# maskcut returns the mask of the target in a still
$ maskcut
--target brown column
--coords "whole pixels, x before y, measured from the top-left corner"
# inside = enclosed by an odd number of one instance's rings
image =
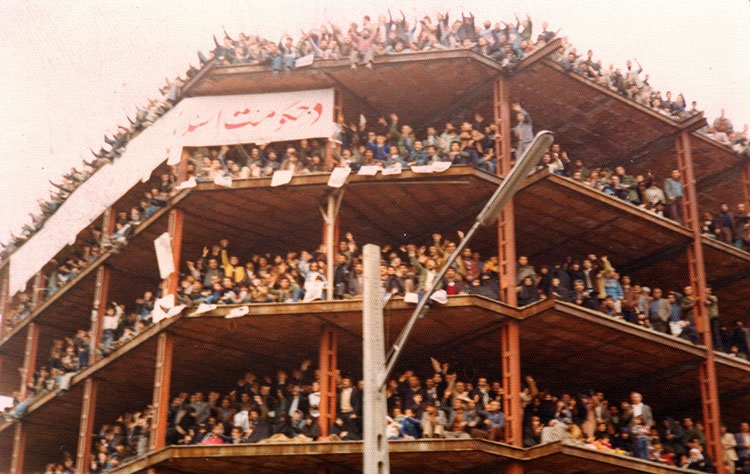
[[[104,263],[97,270],[94,296],[92,304],[90,333],[89,358],[89,365],[91,365],[100,359],[99,349],[102,341],[103,323],[103,319],[106,311],[109,295],[109,289],[111,277],[111,269]],[[111,206],[105,210],[102,219],[102,239],[113,234],[115,229],[116,214]]]
[[[10,285],[9,272],[10,266],[8,263],[2,270],[0,274],[0,284],[2,289],[0,293],[0,340],[5,336],[6,326],[6,321],[10,310],[11,304],[10,306],[11,301],[9,285]]]
[[[165,447],[166,441],[167,422],[170,399],[173,347],[174,343],[172,334],[164,332],[158,335],[153,394],[153,406],[154,412],[152,422],[149,447],[151,452]]]
[[[94,298],[92,306],[91,317],[91,331],[89,354],[89,364],[92,365],[100,359],[100,354],[99,349],[101,345],[103,330],[103,319],[106,312],[111,274],[111,270],[107,267],[105,263],[97,269]]]
[[[169,214],[168,230],[171,240],[172,251],[175,271],[162,282],[163,295],[176,294],[179,287],[180,265],[182,245],[184,220],[184,212],[180,209],[172,209]]]
[[[9,275],[9,265],[6,265],[0,272],[0,340],[4,339],[6,327],[6,319],[8,316],[10,308]],[[0,353],[0,381],[3,376],[3,367],[5,360],[4,356]]]
[[[512,201],[505,206],[498,219],[498,251],[500,287],[500,296],[502,301],[513,306],[517,306],[516,279],[516,250],[514,220],[514,206]],[[504,78],[501,77],[495,80],[493,107],[495,123],[497,127],[495,152],[497,157],[497,175],[504,176],[512,169],[511,142],[510,97],[508,86]]]
[[[100,241],[100,245],[105,239],[105,237],[111,236],[115,231],[116,213],[110,205],[105,211],[102,218],[102,231]]]
[[[741,179],[743,195],[743,201],[745,205],[746,212],[750,212],[750,161],[743,166],[741,174]]]
[[[76,474],[86,474],[89,470],[88,468],[91,461],[91,456],[92,448],[91,443],[94,427],[96,401],[98,389],[97,382],[90,378],[85,380],[79,431],[76,458]]]
[[[26,441],[26,435],[24,423],[20,421],[16,423],[14,434],[13,446],[10,470],[10,474],[23,474],[24,456]]]
[[[32,302],[34,310],[38,309],[39,305],[44,301],[44,292],[45,288],[46,276],[41,270],[36,274],[33,286],[32,295]]]
[[[35,370],[38,349],[39,331],[39,325],[33,322],[28,325],[26,342],[24,354],[24,364],[23,373],[20,390],[21,398],[24,399],[28,393],[27,388],[28,384],[33,381]]]
[[[181,184],[188,179],[187,172],[191,154],[184,147],[181,151],[181,158],[177,170],[177,184]]]
[[[343,113],[343,106],[342,95],[338,90],[334,90],[334,96],[333,119],[334,123],[338,123],[339,116]],[[334,151],[333,144],[330,139],[326,142],[325,155],[324,159],[325,161],[325,165],[327,169],[332,169],[333,163],[333,159]]]
[[[506,474],[523,474],[524,472],[524,468],[522,463],[517,461],[515,461],[510,463],[506,469]]]
[[[523,412],[521,404],[521,371],[519,321],[509,319],[504,322],[501,329],[502,378],[502,384],[504,393],[503,410],[506,418],[505,431],[505,443],[519,447],[523,447]]]
[[[321,336],[319,356],[319,377],[320,391],[319,422],[322,436],[327,436],[335,418],[336,410],[336,396],[337,382],[336,378],[337,362],[337,333],[329,327],[325,327]]]
[[[688,272],[690,283],[694,292],[694,297],[697,302],[693,310],[696,327],[702,338],[702,343],[707,347],[706,356],[699,370],[699,382],[702,400],[703,418],[708,453],[714,461],[718,474],[726,474],[726,469],[723,463],[723,450],[720,439],[720,410],[712,338],[707,309],[703,302],[706,296],[706,279],[701,232],[701,223],[698,211],[696,185],[692,159],[690,133],[684,130],[675,140],[677,159],[683,187],[683,213],[685,224],[692,232],[693,238],[687,249]]]

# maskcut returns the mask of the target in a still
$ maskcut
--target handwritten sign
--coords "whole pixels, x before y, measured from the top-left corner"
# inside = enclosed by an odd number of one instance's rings
[[[168,147],[169,165],[178,162],[180,149],[185,146],[213,146],[243,143],[263,143],[319,137],[329,137],[337,130],[333,118],[333,89],[309,91],[281,93],[199,97],[184,99],[172,113],[168,140],[172,145]]]

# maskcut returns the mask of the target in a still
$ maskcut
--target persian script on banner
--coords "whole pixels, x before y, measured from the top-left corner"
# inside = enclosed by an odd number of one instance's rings
[[[183,100],[175,110],[171,118],[173,126],[169,134],[168,141],[173,144],[169,149],[169,164],[178,163],[181,146],[213,146],[246,143],[265,143],[315,137],[330,137],[336,130],[333,115],[334,93],[332,89],[310,91],[279,93],[197,97]]]

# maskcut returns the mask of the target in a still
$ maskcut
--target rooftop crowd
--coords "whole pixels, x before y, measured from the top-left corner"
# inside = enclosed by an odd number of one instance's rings
[[[681,121],[703,113],[697,107],[697,101],[692,101],[689,107],[682,93],[675,95],[670,91],[663,93],[650,85],[648,73],[641,77],[643,68],[637,59],[627,60],[624,68],[617,68],[611,63],[605,68],[601,59],[594,59],[593,50],[587,50],[585,57],[563,37],[563,45],[558,54],[558,61],[566,71],[578,74],[643,106],[648,107],[674,120]],[[730,146],[734,152],[743,157],[750,157],[750,144],[748,135],[749,125],[745,124],[741,131],[736,131],[722,108],[720,116],[709,125],[700,130],[701,133],[724,145]]]
[[[494,22],[487,20],[478,25],[473,14],[463,14],[452,21],[449,12],[437,12],[434,19],[428,15],[410,22],[403,12],[395,16],[388,10],[388,16],[381,15],[376,20],[367,15],[363,17],[361,24],[354,22],[345,27],[329,23],[302,33],[297,40],[286,34],[277,41],[242,33],[235,40],[225,33],[222,43],[214,37],[215,47],[208,55],[198,52],[201,64],[212,62],[220,66],[239,64],[268,65],[276,72],[293,70],[297,58],[310,57],[315,60],[338,59],[349,59],[352,68],[362,65],[368,68],[373,68],[373,59],[378,56],[413,52],[455,49],[469,49],[499,62],[504,66],[512,66],[526,56],[554,39],[557,33],[549,30],[546,21],[542,25],[542,29],[535,37],[531,18]]]
[[[174,394],[167,412],[166,445],[211,445],[267,443],[309,443],[319,441],[354,441],[362,439],[363,381],[348,374],[337,373],[335,420],[326,437],[322,435],[319,407],[321,396],[317,374],[309,358],[291,370],[249,371],[235,381],[217,380],[215,386]],[[601,391],[567,392],[557,393],[539,388],[534,377],[525,376],[521,396],[523,411],[523,446],[528,447],[558,441],[599,451],[630,456],[663,464],[703,472],[714,472],[715,463],[725,462],[731,472],[750,472],[750,428],[746,420],[733,420],[736,434],[722,426],[723,460],[711,459],[706,452],[706,437],[701,423],[688,416],[656,415],[636,391],[625,399],[610,402]],[[443,363],[431,357],[431,367],[420,375],[411,369],[400,372],[387,382],[387,436],[390,441],[432,438],[466,439],[475,438],[504,442],[505,417],[502,408],[506,395],[499,381],[473,370],[462,362]],[[96,473],[110,471],[132,458],[146,453],[154,414],[152,406],[127,412],[100,427],[91,441],[92,457],[88,472]],[[65,472],[73,467],[70,455],[64,454],[61,464],[49,464],[47,472]]]
[[[450,49],[469,49],[511,67],[526,56],[555,39],[559,31],[549,31],[547,22],[543,22],[541,30],[535,36],[532,19],[528,16],[508,21],[484,20],[480,25],[473,14],[463,14],[452,21],[449,12],[436,12],[434,19],[428,15],[410,22],[402,11],[395,15],[389,10],[387,16],[381,15],[376,20],[364,15],[361,24],[354,22],[346,28],[330,23],[302,32],[297,40],[285,33],[278,42],[255,35],[242,33],[235,39],[225,32],[221,42],[214,36],[215,48],[206,54],[198,52],[201,68],[211,63],[221,66],[237,64],[268,65],[275,71],[294,69],[297,58],[310,57],[316,60],[350,58],[352,68],[362,65],[371,68],[375,56]],[[81,171],[74,167],[61,177],[60,183],[51,183],[56,190],[46,199],[39,199],[39,212],[31,214],[31,223],[24,225],[20,236],[11,235],[10,241],[3,245],[3,255],[10,254],[36,232],[74,190],[98,169],[121,156],[130,140],[169,110],[180,100],[179,88],[200,71],[191,65],[184,77],[175,77],[160,88],[161,98],[148,100],[144,106],[137,107],[134,120],[127,116],[128,126],[119,125],[116,133],[104,137],[104,143],[91,162],[84,161]],[[698,114],[697,103],[693,100],[690,109],[681,93],[674,97],[669,90],[664,97],[650,86],[648,73],[641,79],[642,68],[638,60],[628,61],[625,69],[603,66],[602,59],[594,60],[592,51],[588,49],[585,61],[575,47],[563,37],[563,46],[559,53],[559,61],[566,70],[577,73],[672,118],[680,120]],[[750,156],[747,123],[741,132],[736,132],[722,110],[722,115],[702,132],[723,144],[730,145],[739,155]]]

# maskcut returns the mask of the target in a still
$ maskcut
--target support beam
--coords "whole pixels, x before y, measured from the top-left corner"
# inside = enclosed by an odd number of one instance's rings
[[[34,280],[32,294],[32,304],[34,309],[37,309],[44,300],[45,287],[46,281],[46,275],[40,270],[36,275]]]
[[[24,360],[23,373],[21,382],[20,393],[22,400],[26,398],[28,391],[27,387],[33,380],[35,369],[38,349],[39,331],[39,325],[33,322],[28,325],[26,342],[24,354]]]
[[[332,119],[334,123],[339,123],[343,126],[346,126],[346,122],[343,116],[343,103],[342,94],[336,89],[334,89],[334,98],[333,115]],[[333,162],[336,148],[336,144],[330,139],[326,142],[325,155],[325,163],[326,169],[330,170],[334,167]]]
[[[321,209],[321,214],[323,218],[323,239],[326,249],[326,278],[328,281],[326,288],[326,300],[334,300],[334,271],[336,262],[337,246],[336,236],[338,227],[338,222],[339,212],[343,195],[343,189],[338,189],[327,196],[326,210]]]
[[[111,277],[111,270],[105,263],[97,269],[94,298],[92,304],[91,316],[89,356],[89,365],[93,364],[101,358],[100,349],[102,340],[103,328],[103,319],[106,313],[107,302],[109,297],[109,289]],[[116,217],[116,213],[110,205],[105,211],[102,218],[102,240],[107,236],[112,235],[115,231]]]
[[[750,160],[744,164],[741,173],[741,178],[743,197],[743,203],[744,201],[746,211],[750,213]]]
[[[162,282],[163,297],[170,294],[176,294],[179,286],[181,252],[182,248],[184,221],[184,214],[182,210],[176,208],[171,210],[169,214],[168,231],[170,236],[172,249],[173,259],[175,271]]]
[[[505,473],[508,474],[523,474],[524,472],[524,467],[522,463],[517,461],[512,461],[508,466],[506,469]]]
[[[169,409],[174,342],[173,335],[167,332],[163,332],[158,336],[153,393],[153,405],[154,415],[152,421],[149,446],[151,451],[157,450],[165,447],[166,443],[167,420]]]
[[[683,188],[683,196],[682,200],[684,225],[691,230],[693,237],[687,248],[688,272],[690,283],[694,293],[694,299],[698,302],[693,309],[696,327],[701,336],[703,345],[707,347],[706,356],[699,369],[699,383],[701,394],[704,426],[708,453],[715,462],[717,474],[726,474],[726,469],[723,463],[723,450],[720,438],[720,406],[713,348],[713,340],[710,327],[707,307],[702,303],[706,297],[706,281],[705,264],[701,239],[701,224],[698,208],[695,176],[692,159],[691,140],[689,132],[684,131],[674,138],[678,164]]]
[[[111,270],[105,263],[98,268],[97,271],[94,296],[91,313],[91,332],[89,352],[89,365],[98,361],[101,357],[100,351],[103,332],[103,320],[106,313],[107,303],[109,295],[109,290],[111,275]]]
[[[0,340],[5,337],[6,325],[11,305],[11,301],[9,287],[10,283],[9,274],[10,265],[5,265],[0,272],[0,288],[1,286],[0,295]]]
[[[14,433],[13,446],[10,469],[10,474],[23,474],[24,472],[23,468],[24,464],[24,455],[26,448],[26,430],[23,422],[17,422],[15,428]]]
[[[190,162],[191,155],[189,151],[184,148],[181,151],[181,157],[179,165],[178,163],[177,176],[177,184],[181,184],[188,179],[188,165]]]
[[[0,271],[0,341],[5,337],[6,331],[6,326],[8,319],[11,306],[11,300],[9,288],[10,286],[9,274],[10,266],[9,264],[3,267]],[[5,356],[0,353],[0,380],[11,380],[16,375],[6,374],[4,375]]]
[[[365,386],[363,402],[363,473],[368,474],[385,474],[390,472],[389,464],[388,443],[386,432],[387,403],[385,385],[378,383],[378,374],[385,365],[385,348],[383,310],[383,303],[380,274],[381,253],[378,245],[368,244],[363,247],[364,280],[362,332],[363,348],[363,373]]]
[[[520,342],[519,323],[515,320],[506,320],[501,328],[502,384],[504,393],[503,410],[506,418],[505,431],[505,443],[523,448],[523,410],[521,404],[521,375]]]
[[[498,219],[498,250],[500,289],[500,297],[503,302],[513,306],[517,306],[516,279],[516,253],[514,219],[514,204],[510,201],[505,207]],[[506,176],[510,171],[513,165],[511,150],[510,90],[505,78],[500,77],[495,80],[493,103],[494,118],[497,129],[496,134],[495,152],[497,159],[497,175]]]
[[[319,363],[319,379],[320,391],[319,422],[322,436],[327,436],[335,418],[336,410],[336,394],[337,382],[336,378],[337,364],[337,351],[338,335],[336,331],[329,327],[324,327],[320,340]]]
[[[84,474],[88,472],[88,468],[91,461],[91,456],[92,448],[91,444],[94,427],[96,401],[98,389],[98,384],[92,377],[85,380],[83,392],[82,407],[80,418],[80,422],[76,458],[76,474]]]

